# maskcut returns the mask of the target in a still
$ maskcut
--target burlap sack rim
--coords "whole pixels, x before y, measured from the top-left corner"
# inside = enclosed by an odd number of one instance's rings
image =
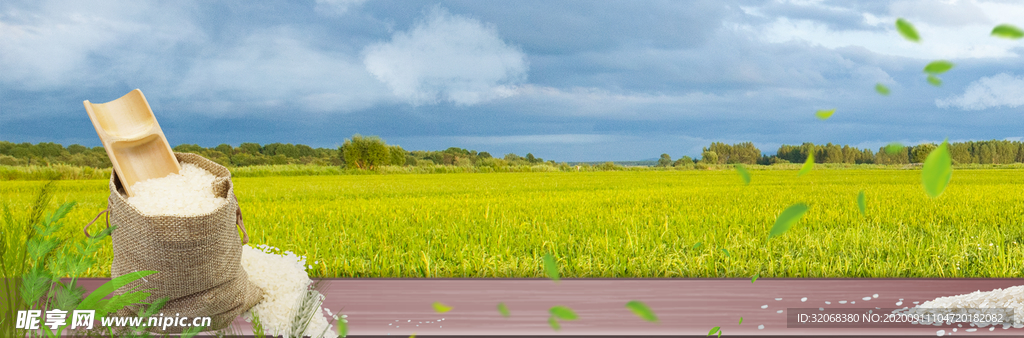
[[[159,218],[163,220],[170,218],[197,220],[210,217],[214,215],[224,207],[230,205],[230,199],[233,194],[233,185],[226,191],[225,202],[222,206],[204,214],[194,215],[149,215],[140,211],[132,204],[127,201],[128,197],[123,187],[124,183],[120,181],[120,178],[112,171],[109,187],[111,191],[117,191],[116,197],[131,209],[135,213],[140,216],[150,218]],[[220,166],[221,165],[197,154],[174,152],[176,159],[180,164],[183,157],[187,157],[191,160],[196,161],[203,161]],[[226,176],[203,168],[215,176],[220,180],[224,179],[231,180],[231,172],[225,168]],[[120,190],[114,180],[122,185]]]

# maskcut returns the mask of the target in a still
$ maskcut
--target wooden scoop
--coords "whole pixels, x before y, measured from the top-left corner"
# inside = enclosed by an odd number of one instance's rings
[[[115,174],[119,177],[124,188],[129,197],[135,196],[131,187],[137,182],[153,178],[161,178],[173,173],[179,173],[180,166],[148,103],[140,90],[136,89],[113,101],[96,105],[86,100],[84,106],[112,163]]]

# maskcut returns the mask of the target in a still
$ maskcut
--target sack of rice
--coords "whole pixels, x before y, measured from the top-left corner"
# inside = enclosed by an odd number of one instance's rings
[[[132,187],[136,195],[129,198],[116,174],[112,174],[110,182],[109,215],[117,227],[112,234],[113,258],[111,276],[116,277],[137,271],[154,270],[159,272],[119,289],[118,293],[137,288],[152,290],[149,302],[166,296],[169,300],[160,312],[166,316],[211,317],[212,323],[208,330],[216,330],[226,327],[237,317],[257,304],[262,299],[262,290],[250,281],[241,264],[242,247],[248,240],[247,233],[241,241],[235,224],[245,231],[238,202],[234,195],[229,170],[196,154],[174,153],[182,167],[181,174],[172,174],[167,177],[139,182]],[[159,327],[149,329],[156,332],[180,333],[185,327],[171,326],[163,330]],[[134,316],[139,309],[125,308],[116,314],[120,316]]]

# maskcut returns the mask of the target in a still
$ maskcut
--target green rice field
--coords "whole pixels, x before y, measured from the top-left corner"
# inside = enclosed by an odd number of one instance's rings
[[[359,175],[234,178],[252,244],[266,244],[308,256],[311,277],[544,277],[542,258],[549,251],[557,259],[563,277],[780,277],[1023,277],[1024,268],[1024,171],[1009,169],[956,170],[948,187],[938,199],[929,199],[921,186],[920,170],[847,170],[817,170],[798,178],[796,170],[754,170],[751,185],[745,185],[733,170]],[[81,227],[107,206],[107,180],[60,180],[50,211],[64,201],[78,201],[78,207],[65,219],[65,236],[82,236]],[[28,207],[44,181],[0,181],[1,199],[17,213]],[[800,222],[783,235],[768,240],[768,234],[781,210],[800,201],[811,206]],[[87,277],[108,277],[112,250],[107,239]],[[856,196],[863,189],[867,198],[866,216],[860,214]]]

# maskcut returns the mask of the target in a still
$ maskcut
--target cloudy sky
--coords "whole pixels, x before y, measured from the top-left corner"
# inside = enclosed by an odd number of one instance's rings
[[[989,37],[992,27],[1003,23],[1024,27],[1024,3],[1017,1],[853,1],[505,1],[381,1],[375,0],[157,1],[7,0],[0,2],[0,141],[101,145],[81,102],[105,103],[138,88],[144,92],[171,144],[303,143],[316,147],[335,147],[354,134],[375,135],[410,150],[439,150],[454,146],[501,155],[512,152],[561,161],[638,160],[665,154],[697,156],[710,142],[751,142],[772,155],[779,145],[828,142],[874,148],[896,141],[906,143],[1024,138],[1024,41]],[[939,88],[926,83],[923,66],[940,58],[955,63]],[[895,31],[894,21],[901,16],[913,23],[921,34],[921,43],[908,42]],[[836,114],[826,122],[816,119],[815,110],[836,108]],[[891,95],[883,96],[873,90],[878,82],[890,87]]]

